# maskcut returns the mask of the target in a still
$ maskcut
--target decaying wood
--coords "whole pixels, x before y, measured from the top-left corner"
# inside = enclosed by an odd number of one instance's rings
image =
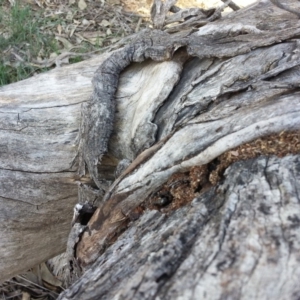
[[[211,189],[196,198],[188,205],[166,215],[156,210],[148,210],[123,233],[116,242],[107,249],[104,254],[97,258],[96,263],[69,289],[61,295],[59,299],[213,299],[298,299],[300,292],[298,281],[300,275],[299,260],[300,250],[299,221],[300,207],[299,203],[300,155],[281,158],[262,158],[235,163],[226,172],[226,179],[220,186]]]
[[[297,50],[298,42],[295,38],[299,33],[297,28],[299,24],[291,28],[284,24],[279,31],[275,19],[272,23],[258,24],[258,19],[250,19],[247,23],[243,12],[231,18],[225,19],[204,27],[194,33],[189,33],[181,40],[188,56],[197,56],[186,64],[186,54],[184,50],[178,52],[175,61],[180,61],[182,70],[180,79],[172,87],[173,93],[167,95],[152,111],[146,105],[147,113],[152,118],[145,121],[159,126],[146,126],[142,134],[131,135],[131,143],[145,137],[149,137],[147,147],[139,147],[137,152],[132,155],[132,149],[129,157],[141,153],[132,164],[110,189],[104,198],[105,203],[96,211],[78,245],[76,255],[81,266],[90,270],[60,298],[62,299],[102,297],[109,298],[116,296],[126,299],[182,297],[191,291],[206,294],[210,291],[208,286],[211,279],[205,272],[198,288],[199,268],[192,272],[190,284],[186,290],[177,282],[175,272],[180,265],[182,257],[189,260],[177,235],[174,240],[182,252],[178,255],[173,244],[171,248],[165,245],[155,249],[145,245],[149,252],[144,249],[140,241],[138,228],[144,233],[143,226],[136,222],[132,227],[137,235],[134,239],[131,232],[132,243],[123,241],[122,245],[127,249],[134,260],[143,262],[133,270],[129,267],[123,272],[125,265],[133,266],[126,252],[126,261],[122,262],[122,256],[115,255],[107,249],[111,236],[124,229],[136,210],[150,194],[155,192],[173,173],[186,171],[193,166],[206,164],[224,152],[234,147],[262,136],[286,130],[299,129],[300,125],[298,82],[299,55]],[[219,280],[214,283],[219,287],[211,290],[211,298],[216,299],[225,295],[238,298],[243,285],[236,285],[223,288],[222,281],[224,276],[220,270]],[[164,43],[151,42],[151,52],[164,47],[166,52],[173,38],[165,36]],[[275,280],[267,278],[260,293],[272,294]],[[102,252],[99,260],[111,259],[120,262],[114,269],[110,263],[106,263],[102,274],[102,263],[96,260]],[[112,286],[108,283],[107,290],[105,282],[115,282],[116,276],[125,288],[116,286],[115,295]],[[293,294],[298,287],[293,284],[283,291],[283,295]],[[261,11],[266,12],[265,1],[252,8],[253,12]],[[143,257],[151,257],[153,251],[156,259],[144,264]],[[224,219],[218,226],[222,239],[226,238],[220,224],[227,224]],[[244,267],[252,274],[257,262]],[[195,242],[194,235],[188,232],[186,237]],[[214,265],[231,264],[226,261],[217,261]],[[154,245],[158,245],[152,235],[148,240]],[[146,53],[149,43],[142,49],[137,53]],[[240,247],[243,243],[237,234],[236,242]],[[213,247],[220,247],[220,241],[214,241]],[[140,252],[140,256],[132,254],[133,248]],[[208,254],[215,258],[219,250]],[[263,291],[266,284],[272,287],[267,291]],[[150,144],[154,144],[152,152],[151,147],[143,152]],[[196,294],[189,294],[188,298],[195,298]],[[292,260],[297,260],[296,249]],[[162,224],[156,224],[156,228],[162,229]],[[127,49],[123,49],[123,54],[128,56]],[[154,219],[160,219],[153,211]],[[164,259],[156,258],[164,253]],[[234,275],[226,279],[232,282]],[[159,231],[160,241],[164,234]],[[152,221],[147,219],[147,228]],[[107,271],[106,266],[110,267],[111,273]],[[233,196],[229,195],[227,201],[231,200]],[[169,279],[175,277],[174,284]],[[238,264],[237,273],[242,265]],[[193,69],[192,76],[187,75]],[[246,12],[251,16],[251,9]],[[176,224],[170,228],[178,228]],[[183,281],[186,286],[187,277]],[[186,220],[191,216],[187,213]],[[295,18],[293,22],[300,22]],[[249,292],[245,294],[251,298]],[[267,258],[268,253],[263,251]],[[196,231],[191,225],[191,230]],[[95,278],[99,279],[95,284]]]
[[[108,238],[121,227],[122,228],[132,213],[149,195],[157,190],[172,174],[185,171],[194,166],[206,164],[230,149],[259,137],[285,130],[298,129],[300,123],[298,81],[298,72],[300,57],[297,50],[300,21],[292,15],[293,20],[282,26],[281,12],[270,2],[264,1],[248,9],[201,28],[193,33],[189,32],[180,38],[180,44],[173,42],[179,37],[155,32],[156,39],[148,34],[141,33],[142,37],[135,46],[130,45],[118,51],[118,58],[122,57],[127,62],[138,54],[138,61],[148,57],[161,59],[168,58],[179,47],[183,48],[174,56],[174,62],[179,63],[181,74],[179,81],[171,81],[169,91],[174,91],[158,98],[153,98],[151,105],[144,105],[143,95],[139,95],[138,102],[133,106],[129,96],[126,105],[130,106],[129,115],[132,111],[140,122],[138,127],[132,120],[129,134],[123,131],[116,133],[119,141],[125,142],[111,147],[112,151],[127,154],[125,158],[134,159],[132,165],[110,188],[104,198],[104,202],[93,216],[77,247],[76,254],[81,265],[89,268],[106,246]],[[87,143],[87,152],[93,160],[99,156],[94,150],[99,151],[99,143]],[[266,20],[266,11],[271,8],[278,13],[278,17],[271,15],[272,22]],[[104,86],[106,78],[96,74],[95,78]],[[96,126],[99,115],[94,120],[88,113],[90,123]],[[195,58],[185,63],[187,56]],[[149,87],[146,96],[149,104]],[[122,62],[113,62],[119,67]],[[153,90],[157,88],[157,84],[153,83]],[[266,24],[261,24],[262,16]],[[126,128],[126,124],[122,124],[121,128]],[[135,90],[130,93],[135,97]],[[162,84],[167,85],[166,79]],[[126,114],[121,117],[126,119]]]
[[[153,15],[155,27],[166,31],[146,30],[136,35],[122,48],[76,65],[56,70],[22,82],[0,89],[2,130],[0,223],[5,230],[0,231],[0,281],[40,262],[64,250],[74,204],[79,200],[97,204],[98,208],[75,246],[76,265],[86,271],[80,279],[61,295],[61,299],[183,299],[193,299],[207,295],[208,299],[232,298],[251,299],[253,292],[260,298],[279,298],[300,295],[294,275],[300,272],[295,263],[299,250],[296,231],[299,194],[299,156],[290,156],[280,159],[272,157],[237,163],[227,170],[226,180],[218,186],[203,189],[192,203],[168,213],[151,209],[141,213],[139,208],[162,187],[171,176],[210,163],[223,153],[240,145],[266,135],[300,129],[299,72],[300,57],[299,46],[300,22],[298,16],[268,0],[263,1],[213,22],[222,8],[194,18],[195,10],[188,11],[176,25],[169,25],[165,13],[177,1],[166,1],[164,8],[159,0]],[[115,171],[124,160],[132,162],[116,180]],[[157,203],[170,204],[162,196]],[[95,71],[92,94],[91,77]],[[292,280],[284,281],[283,276]],[[296,241],[291,243],[292,235]]]
[[[102,157],[107,151],[107,145],[113,129],[115,109],[116,104],[114,99],[118,84],[119,73],[126,68],[131,62],[141,62],[150,58],[156,61],[160,61],[169,60],[177,49],[185,45],[184,40],[180,41],[176,39],[170,39],[169,35],[160,31],[153,30],[153,31],[146,30],[140,34],[141,37],[136,39],[131,43],[123,48],[114,52],[111,56],[104,61],[96,72],[93,80],[94,92],[91,99],[83,108],[83,114],[82,129],[80,139],[81,146],[79,150],[83,157],[80,161],[81,174],[85,174],[84,173],[86,163],[91,176],[98,187],[101,188],[101,184],[98,179],[98,170],[97,166]],[[157,48],[160,44],[164,44],[164,46]],[[144,34],[148,38],[142,38]]]
[[[151,18],[154,28],[158,29],[162,29],[165,23],[165,19],[167,14],[170,10],[173,5],[178,1],[176,0],[167,0],[164,2],[160,0],[153,0],[153,4],[151,8]]]
[[[285,1],[275,0],[271,0],[272,3],[278,7],[291,13],[299,17],[300,19],[300,12],[299,14],[300,4],[295,1]]]

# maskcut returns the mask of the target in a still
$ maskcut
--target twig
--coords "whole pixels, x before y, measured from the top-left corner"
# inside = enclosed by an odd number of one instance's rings
[[[136,34],[138,31],[139,33],[141,22],[142,24],[142,18],[139,18],[137,25],[135,29]]]
[[[23,280],[35,286],[48,292],[50,292],[54,294],[59,295],[58,293],[47,288],[35,283],[35,282],[32,281],[27,279],[24,276],[20,275],[15,276],[18,277]],[[18,285],[22,286],[27,287],[27,286],[21,283],[17,282],[14,282]]]
[[[170,11],[171,7],[172,7],[176,4],[177,0],[167,0],[164,2],[163,2],[160,0],[154,0],[151,9],[151,18],[153,25],[154,28],[158,29],[162,29],[164,25],[166,16],[169,11]]]
[[[232,1],[229,1],[231,2],[227,5],[233,10],[236,11],[240,9],[241,8]],[[220,0],[225,3],[227,1],[225,0]]]

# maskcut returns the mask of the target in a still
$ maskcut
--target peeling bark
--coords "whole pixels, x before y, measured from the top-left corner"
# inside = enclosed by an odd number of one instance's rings
[[[300,249],[299,222],[300,207],[299,203],[300,155],[281,158],[265,157],[236,163],[227,169],[224,182],[217,187],[212,188],[193,200],[191,204],[171,212],[167,215],[156,210],[146,211],[139,220],[131,223],[128,228],[96,261],[93,265],[74,285],[61,295],[59,299],[226,299],[298,299],[300,292],[298,281],[300,270],[298,266]]]
[[[125,62],[142,60],[148,58],[160,60],[169,59],[176,48],[182,47],[174,57],[174,62],[180,63],[179,80],[173,81],[164,80],[164,84],[170,92],[162,98],[153,98],[151,106],[143,104],[143,97],[134,103],[131,98],[125,103],[133,103],[122,118],[126,118],[130,111],[139,112],[131,122],[130,133],[123,138],[125,128],[120,132],[117,140],[123,140],[124,144],[119,142],[119,153],[130,155],[127,159],[133,159],[132,165],[116,180],[106,193],[103,203],[93,216],[77,247],[76,255],[83,268],[88,268],[105,249],[107,241],[112,234],[122,228],[133,212],[174,173],[183,172],[196,165],[207,164],[223,153],[239,145],[269,134],[289,130],[299,129],[300,125],[298,82],[299,54],[297,50],[298,44],[299,26],[287,27],[285,23],[278,31],[281,10],[267,25],[262,24],[260,12],[264,13],[264,22],[268,22],[266,18],[266,10],[269,6],[276,11],[271,2],[262,1],[248,10],[243,10],[231,16],[207,25],[194,32],[181,33],[180,45],[177,41],[178,35],[170,35],[156,31],[153,36],[145,37],[145,32],[141,33],[141,38],[119,51],[116,57],[126,57]],[[99,157],[100,151],[99,145],[107,145],[99,141],[90,143],[87,139],[84,153],[91,156],[86,162],[94,180],[98,180],[96,165],[92,166],[89,162]],[[86,117],[96,129],[102,118],[98,112],[94,118],[90,112]],[[93,77],[104,87],[106,78],[97,74]],[[95,98],[96,105],[103,107],[103,101]],[[137,130],[134,122],[142,119]],[[151,66],[147,65],[143,69],[148,73]],[[112,55],[107,62],[112,63],[115,59]],[[113,95],[109,92],[110,104],[113,100]],[[293,19],[294,25],[299,23],[298,19]],[[118,146],[110,148],[116,153]],[[114,62],[118,67],[120,73],[120,63]],[[94,85],[96,93],[99,85]],[[187,61],[187,57],[196,57]],[[245,11],[249,17],[245,19]]]
[[[52,71],[34,78],[0,89],[2,137],[0,171],[1,176],[0,223],[7,229],[0,233],[1,248],[0,280],[7,278],[64,250],[73,206],[78,201],[87,201],[99,207],[74,244],[75,262],[84,274],[61,295],[61,299],[194,299],[198,297],[212,299],[278,299],[299,297],[297,264],[299,251],[297,234],[299,202],[299,156],[263,157],[236,163],[227,170],[225,179],[213,187],[202,181],[198,197],[184,206],[167,212],[162,209],[145,208],[145,203],[154,197],[153,206],[169,206],[171,201],[164,194],[156,194],[170,178],[196,167],[203,168],[227,151],[261,137],[300,129],[299,72],[299,19],[296,14],[277,5],[272,1],[264,0],[246,9],[240,10],[219,20],[215,20],[221,9],[203,13],[190,9],[190,18],[180,11],[173,19],[184,18],[183,23],[170,25],[167,18],[157,20],[158,27],[166,31],[148,30],[136,35],[122,48],[77,65]],[[89,81],[96,70],[92,86]],[[295,7],[286,2],[284,7]],[[168,1],[170,8],[174,1]]]
[[[117,89],[119,76],[120,72],[126,68],[131,62],[141,62],[150,58],[156,61],[160,61],[169,60],[177,49],[184,45],[184,41],[178,41],[162,31],[152,31],[146,30],[140,33],[140,37],[136,38],[131,44],[113,53],[109,58],[104,61],[96,72],[93,81],[94,91],[90,100],[83,109],[83,116],[81,136],[81,146],[78,152],[83,156],[81,164],[82,174],[84,174],[85,162],[91,175],[98,188],[101,188],[101,184],[98,179],[98,170],[97,165],[107,151],[107,145],[113,129],[115,109],[115,94]],[[141,132],[139,136],[143,137],[144,130],[140,128]],[[149,140],[144,146],[149,147]],[[150,135],[147,131],[147,135],[144,139]],[[144,34],[148,38],[143,38]]]

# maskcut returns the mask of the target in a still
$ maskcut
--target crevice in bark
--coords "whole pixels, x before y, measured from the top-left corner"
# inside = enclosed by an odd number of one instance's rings
[[[113,245],[118,238],[128,227],[130,221],[135,221],[139,219],[146,210],[157,210],[164,214],[168,214],[172,211],[189,204],[194,199],[199,197],[209,189],[214,186],[221,183],[224,179],[224,172],[229,166],[238,161],[256,158],[260,156],[269,155],[275,155],[282,157],[292,154],[296,154],[300,153],[300,131],[294,131],[292,132],[284,132],[267,136],[242,145],[227,152],[218,157],[209,164],[193,168],[188,172],[175,174],[159,189],[138,206],[133,209],[127,216],[124,215],[124,220],[117,225],[115,230],[108,234],[103,243],[101,250],[98,254],[100,255],[106,251],[109,246]],[[221,238],[219,247],[221,252],[223,238]],[[266,180],[268,180],[267,174],[265,173]],[[270,190],[273,187],[269,183]],[[197,191],[201,185],[200,191]],[[227,222],[224,227],[228,226]],[[226,236],[226,231],[223,235]]]
[[[299,137],[291,138],[300,125],[299,86],[299,19],[266,0],[210,23],[207,14],[201,21],[192,9],[189,21],[183,13],[187,26],[197,21],[194,29],[170,35],[161,31],[146,31],[128,38],[130,42],[121,49],[78,65],[52,72],[16,85],[1,89],[4,101],[1,111],[1,128],[12,127],[11,131],[0,130],[2,143],[0,149],[3,154],[1,174],[3,194],[6,198],[0,210],[5,229],[0,235],[11,256],[16,255],[16,261],[0,260],[7,274],[15,273],[23,256],[27,268],[30,264],[62,249],[69,226],[66,219],[60,224],[77,200],[76,192],[79,184],[80,199],[99,205],[77,245],[76,253],[94,276],[79,279],[74,298],[92,290],[87,298],[114,297],[133,299],[142,295],[151,299],[151,291],[168,299],[189,298],[189,292],[214,299],[252,294],[251,286],[257,287],[256,298],[278,298],[290,282],[275,275],[286,254],[290,255],[285,263],[286,268],[296,265],[298,249],[297,216],[300,192],[295,187],[298,177],[297,162],[284,154],[299,153]],[[29,126],[18,132],[20,125],[16,116],[4,111],[22,111],[22,106],[31,107],[28,113]],[[227,225],[225,207],[210,213],[222,201],[233,204],[237,200],[237,207]],[[92,72],[99,63],[94,80],[94,93],[90,101],[85,101],[90,90],[89,79],[81,75],[88,69]],[[113,173],[118,163],[125,158],[133,161],[113,184]],[[272,277],[262,297],[259,285],[267,278],[260,278],[258,273],[265,273],[264,265],[268,267],[267,273]],[[40,211],[16,200],[20,199],[45,204]],[[69,168],[77,168],[78,158],[81,176],[87,164],[88,175],[80,179]],[[196,239],[187,251],[181,232]],[[83,103],[83,123],[78,135],[80,104]],[[210,192],[217,203],[200,203]],[[17,255],[16,240],[23,241],[22,248],[24,256]],[[27,244],[35,244],[37,258],[33,258]],[[79,157],[75,157],[76,151],[76,135],[80,137]],[[152,62],[133,64],[144,60],[165,61],[157,65]],[[42,88],[37,91],[33,86],[40,77]],[[287,278],[299,275],[296,267],[294,272],[287,271]],[[67,76],[76,76],[77,69],[77,87]],[[21,92],[18,100],[13,88],[19,86]],[[38,230],[41,224],[46,224],[45,234]],[[210,287],[220,294],[213,298]],[[217,10],[209,11],[209,16],[217,16]],[[250,274],[249,285],[243,285],[245,279]],[[64,104],[76,101],[72,108]],[[31,172],[16,171],[28,167]],[[225,228],[226,232],[219,232],[220,224]],[[144,247],[141,257],[136,251]],[[25,239],[21,232],[25,228],[27,234]],[[49,78],[54,82],[49,91]],[[168,254],[164,265],[164,249]],[[201,268],[209,262],[205,273]],[[57,102],[63,109],[54,109]],[[114,122],[115,104],[118,112]],[[270,155],[284,156],[280,160]],[[271,285],[278,281],[279,289]],[[268,141],[263,137],[272,133]],[[194,279],[201,276],[201,284]],[[61,86],[72,87],[62,91]],[[100,264],[91,266],[96,259]],[[42,126],[49,121],[49,128]],[[144,226],[143,235],[138,231]],[[41,109],[32,107],[47,105]],[[247,256],[240,255],[246,249]],[[250,162],[240,160],[251,158]],[[137,80],[143,74],[142,81]],[[107,151],[107,157],[101,157]]]

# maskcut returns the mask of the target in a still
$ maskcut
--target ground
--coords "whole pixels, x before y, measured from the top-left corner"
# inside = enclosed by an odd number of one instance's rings
[[[107,50],[107,47],[117,42],[125,36],[132,34],[150,25],[150,7],[153,0],[100,0],[96,1],[84,0],[0,0],[0,86],[24,79],[49,69],[84,60]],[[221,6],[223,2],[216,0],[201,1],[197,0],[179,0],[178,7],[196,7],[207,8]],[[256,0],[237,0],[236,3],[242,7],[254,2]],[[228,7],[225,12],[231,11]]]

